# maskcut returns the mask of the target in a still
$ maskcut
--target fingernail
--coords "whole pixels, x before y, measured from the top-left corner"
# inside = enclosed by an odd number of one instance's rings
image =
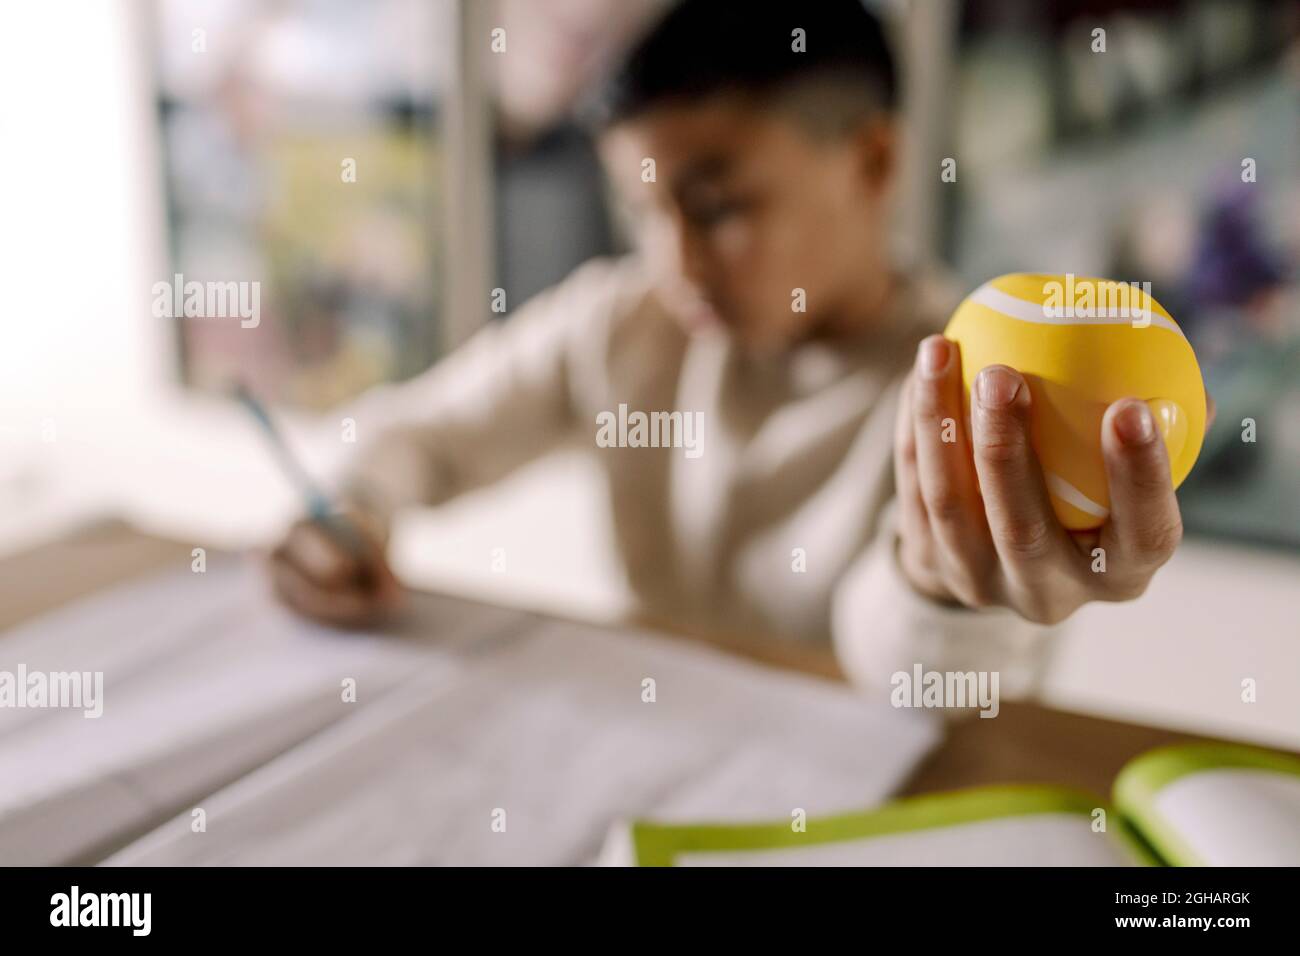
[[[1155,426],[1149,410],[1145,403],[1135,401],[1125,404],[1115,415],[1115,430],[1122,443],[1128,445],[1142,445],[1151,442],[1155,436]]]
[[[922,341],[919,350],[919,367],[922,373],[928,377],[937,377],[945,370],[949,362],[951,350],[948,341],[940,335],[933,335]]]
[[[1000,408],[1009,406],[1014,402],[1020,387],[1021,381],[1019,377],[1006,368],[994,366],[982,370],[978,375],[976,383],[978,398],[983,407]]]

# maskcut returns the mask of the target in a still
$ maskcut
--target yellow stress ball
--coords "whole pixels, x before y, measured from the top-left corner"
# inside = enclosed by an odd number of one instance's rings
[[[1108,404],[1125,397],[1143,398],[1151,409],[1169,453],[1173,487],[1178,487],[1192,469],[1202,444],[1207,408],[1203,381],[1193,350],[1172,317],[1149,295],[1149,283],[1138,285],[1091,278],[1017,273],[987,281],[959,304],[944,333],[960,345],[968,413],[971,385],[981,369],[998,363],[1017,369],[1028,382],[1032,398],[1031,436],[1056,513],[1066,528],[1077,531],[1100,527],[1108,516],[1109,498],[1101,446],[1101,422]]]

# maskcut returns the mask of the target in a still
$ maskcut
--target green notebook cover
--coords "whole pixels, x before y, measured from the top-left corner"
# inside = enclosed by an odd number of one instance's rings
[[[1158,856],[1172,866],[1200,866],[1206,864],[1188,844],[1183,834],[1160,813],[1157,797],[1167,785],[1198,772],[1213,770],[1241,770],[1262,771],[1300,777],[1300,758],[1277,752],[1231,744],[1195,744],[1166,747],[1148,752],[1129,762],[1120,772],[1113,785],[1114,802],[1118,810],[1143,837]]]
[[[1119,854],[1139,865],[1199,865],[1203,863],[1175,827],[1161,816],[1157,797],[1168,784],[1199,771],[1239,769],[1300,776],[1300,758],[1238,745],[1208,744],[1170,747],[1149,752],[1131,761],[1116,778],[1112,805],[1086,792],[1047,785],[1015,785],[986,787],[900,799],[876,809],[808,819],[804,828],[797,829],[787,820],[759,823],[695,823],[633,822],[628,833],[632,862],[644,866],[672,866],[685,854],[736,853],[801,849],[1043,814],[1072,814],[1095,819],[1099,810],[1105,810],[1106,837],[1113,840]]]

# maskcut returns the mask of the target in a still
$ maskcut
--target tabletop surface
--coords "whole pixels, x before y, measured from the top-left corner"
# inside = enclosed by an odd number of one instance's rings
[[[1175,731],[1066,712],[1026,701],[1004,702],[997,719],[962,718],[949,722],[945,741],[921,764],[902,791],[906,795],[1012,781],[1059,784],[1107,794],[1117,771],[1131,758],[1154,747],[1198,739]],[[190,563],[193,545],[146,535],[118,521],[105,521],[61,539],[0,559],[0,630],[86,594],[173,564],[179,568]],[[668,638],[703,641],[720,649],[778,667],[787,668],[831,680],[843,680],[829,649],[772,641],[753,641],[718,635],[676,635],[664,632]]]

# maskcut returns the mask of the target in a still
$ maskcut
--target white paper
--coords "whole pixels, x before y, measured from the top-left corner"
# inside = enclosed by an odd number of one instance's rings
[[[1174,780],[1161,789],[1154,798],[1155,811],[1176,830],[1185,844],[1208,866],[1300,866],[1300,777],[1269,771],[1240,768],[1225,768],[1192,773]]]
[[[108,861],[114,864],[576,864],[593,862],[613,822],[635,816],[765,820],[801,807],[813,814],[863,808],[885,799],[937,739],[938,728],[929,715],[870,706],[841,685],[760,667],[680,642],[578,625],[551,623],[468,663],[452,680],[408,683],[377,706],[333,727],[206,801],[207,832],[193,833],[186,817],[178,817]],[[645,679],[654,679],[655,702],[643,700]]]
[[[174,573],[96,595],[0,636],[0,670],[103,672],[103,716],[88,719],[78,710],[0,707],[0,863],[16,866],[91,861],[331,724],[364,710],[414,674],[450,678],[475,642],[521,627],[527,616],[429,596],[419,601],[420,634],[347,634],[310,624],[275,606],[256,570],[234,560],[210,563],[205,574]],[[343,680],[356,681],[356,703],[344,701]]]

